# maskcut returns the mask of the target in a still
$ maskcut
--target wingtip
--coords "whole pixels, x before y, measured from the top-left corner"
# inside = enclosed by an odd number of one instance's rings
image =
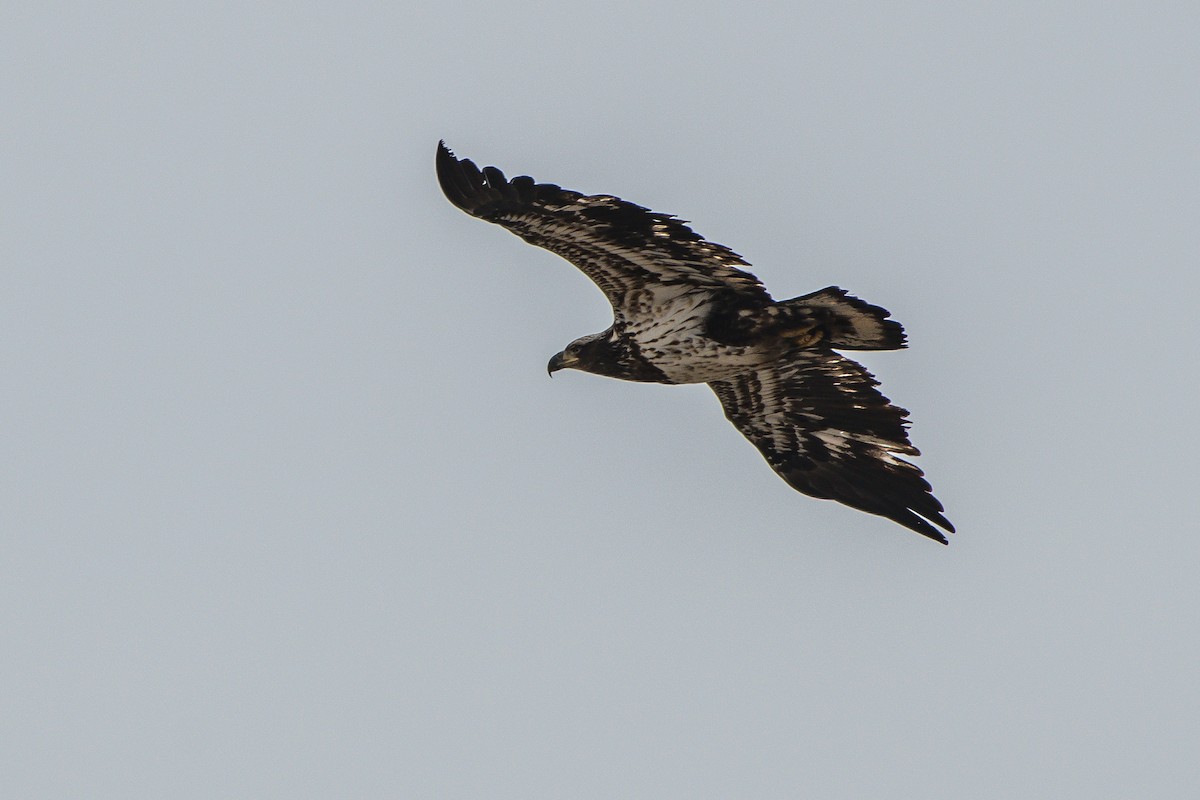
[[[445,141],[440,139],[438,143],[436,155],[436,163],[440,171],[447,166],[452,165],[458,161],[451,149],[446,145]]]
[[[492,212],[506,204],[519,203],[522,199],[521,191],[529,192],[523,180],[519,178],[516,186],[506,178],[503,172],[496,167],[486,166],[481,169],[470,159],[456,157],[442,139],[438,146],[435,166],[438,180],[444,194],[453,205],[474,216],[485,218]]]
[[[922,514],[923,517],[928,516],[928,521],[923,518],[919,521],[925,524],[918,526],[910,526],[920,534],[940,543],[947,546],[950,542],[944,533],[933,525],[935,524],[951,534],[955,533],[955,528],[945,516],[941,514]]]
[[[931,495],[925,495],[919,508],[915,508],[909,503],[902,508],[882,509],[863,509],[887,518],[927,538],[945,545],[950,543],[943,531],[952,535],[956,529],[941,511],[941,504]]]
[[[478,171],[470,160],[459,160],[443,140],[439,140],[435,162],[435,166],[439,184],[448,200],[457,207],[470,213],[474,210],[469,198],[476,190],[474,175]]]

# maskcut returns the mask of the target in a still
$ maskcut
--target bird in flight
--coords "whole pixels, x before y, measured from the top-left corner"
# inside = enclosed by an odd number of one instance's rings
[[[578,338],[550,359],[547,370],[575,369],[624,380],[670,384],[707,383],[716,394],[728,419],[761,453],[771,467],[795,490],[887,518],[943,544],[953,528],[920,469],[902,457],[920,455],[907,436],[907,413],[878,392],[878,383],[865,368],[837,351],[901,349],[906,345],[903,329],[886,311],[833,286],[790,300],[775,301],[737,253],[700,237],[684,221],[608,195],[585,195],[523,176],[508,180],[501,170],[458,158],[440,141],[436,157],[437,178],[448,201],[469,214],[504,227],[529,243],[563,256],[599,286],[613,307],[614,322],[607,330]]]

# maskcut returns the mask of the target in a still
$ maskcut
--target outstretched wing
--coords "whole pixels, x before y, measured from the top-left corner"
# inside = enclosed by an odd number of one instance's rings
[[[879,384],[863,366],[829,350],[803,350],[792,361],[711,384],[730,420],[757,448],[790,486],[813,497],[835,500],[854,508],[885,517],[939,542],[948,542],[934,524],[952,533],[954,529],[918,467],[898,457],[920,455],[906,435],[906,411],[892,404],[875,387]]]
[[[528,242],[566,258],[597,284],[609,300],[618,318],[631,319],[643,312],[646,290],[654,296],[667,287],[749,295],[761,303],[771,300],[758,278],[739,268],[749,264],[728,248],[706,241],[680,220],[607,195],[586,196],[551,184],[539,184],[526,175],[509,180],[495,167],[478,168],[471,160],[459,159],[440,141],[436,161],[438,180],[447,198],[456,206],[474,216],[505,227]]]

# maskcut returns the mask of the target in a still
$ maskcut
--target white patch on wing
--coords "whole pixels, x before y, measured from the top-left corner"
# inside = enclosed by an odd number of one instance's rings
[[[896,457],[896,453],[911,455],[917,455],[915,448],[887,440],[868,434],[850,432],[827,428],[820,430],[812,431],[812,435],[823,442],[830,449],[839,452],[850,452],[850,441],[858,442],[871,445],[876,448],[875,457],[893,463],[907,463]]]
[[[829,449],[842,452],[849,451],[848,440],[854,438],[845,432],[833,429],[824,429],[820,430],[812,431],[812,435],[826,445]]]

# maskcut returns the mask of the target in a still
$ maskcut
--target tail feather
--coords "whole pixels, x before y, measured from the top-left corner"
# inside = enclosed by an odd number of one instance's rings
[[[901,324],[891,319],[888,311],[851,295],[841,288],[833,286],[799,297],[784,301],[778,305],[812,311],[815,317],[822,318],[827,331],[829,345],[835,349],[858,350],[891,350],[905,348],[906,338]]]

